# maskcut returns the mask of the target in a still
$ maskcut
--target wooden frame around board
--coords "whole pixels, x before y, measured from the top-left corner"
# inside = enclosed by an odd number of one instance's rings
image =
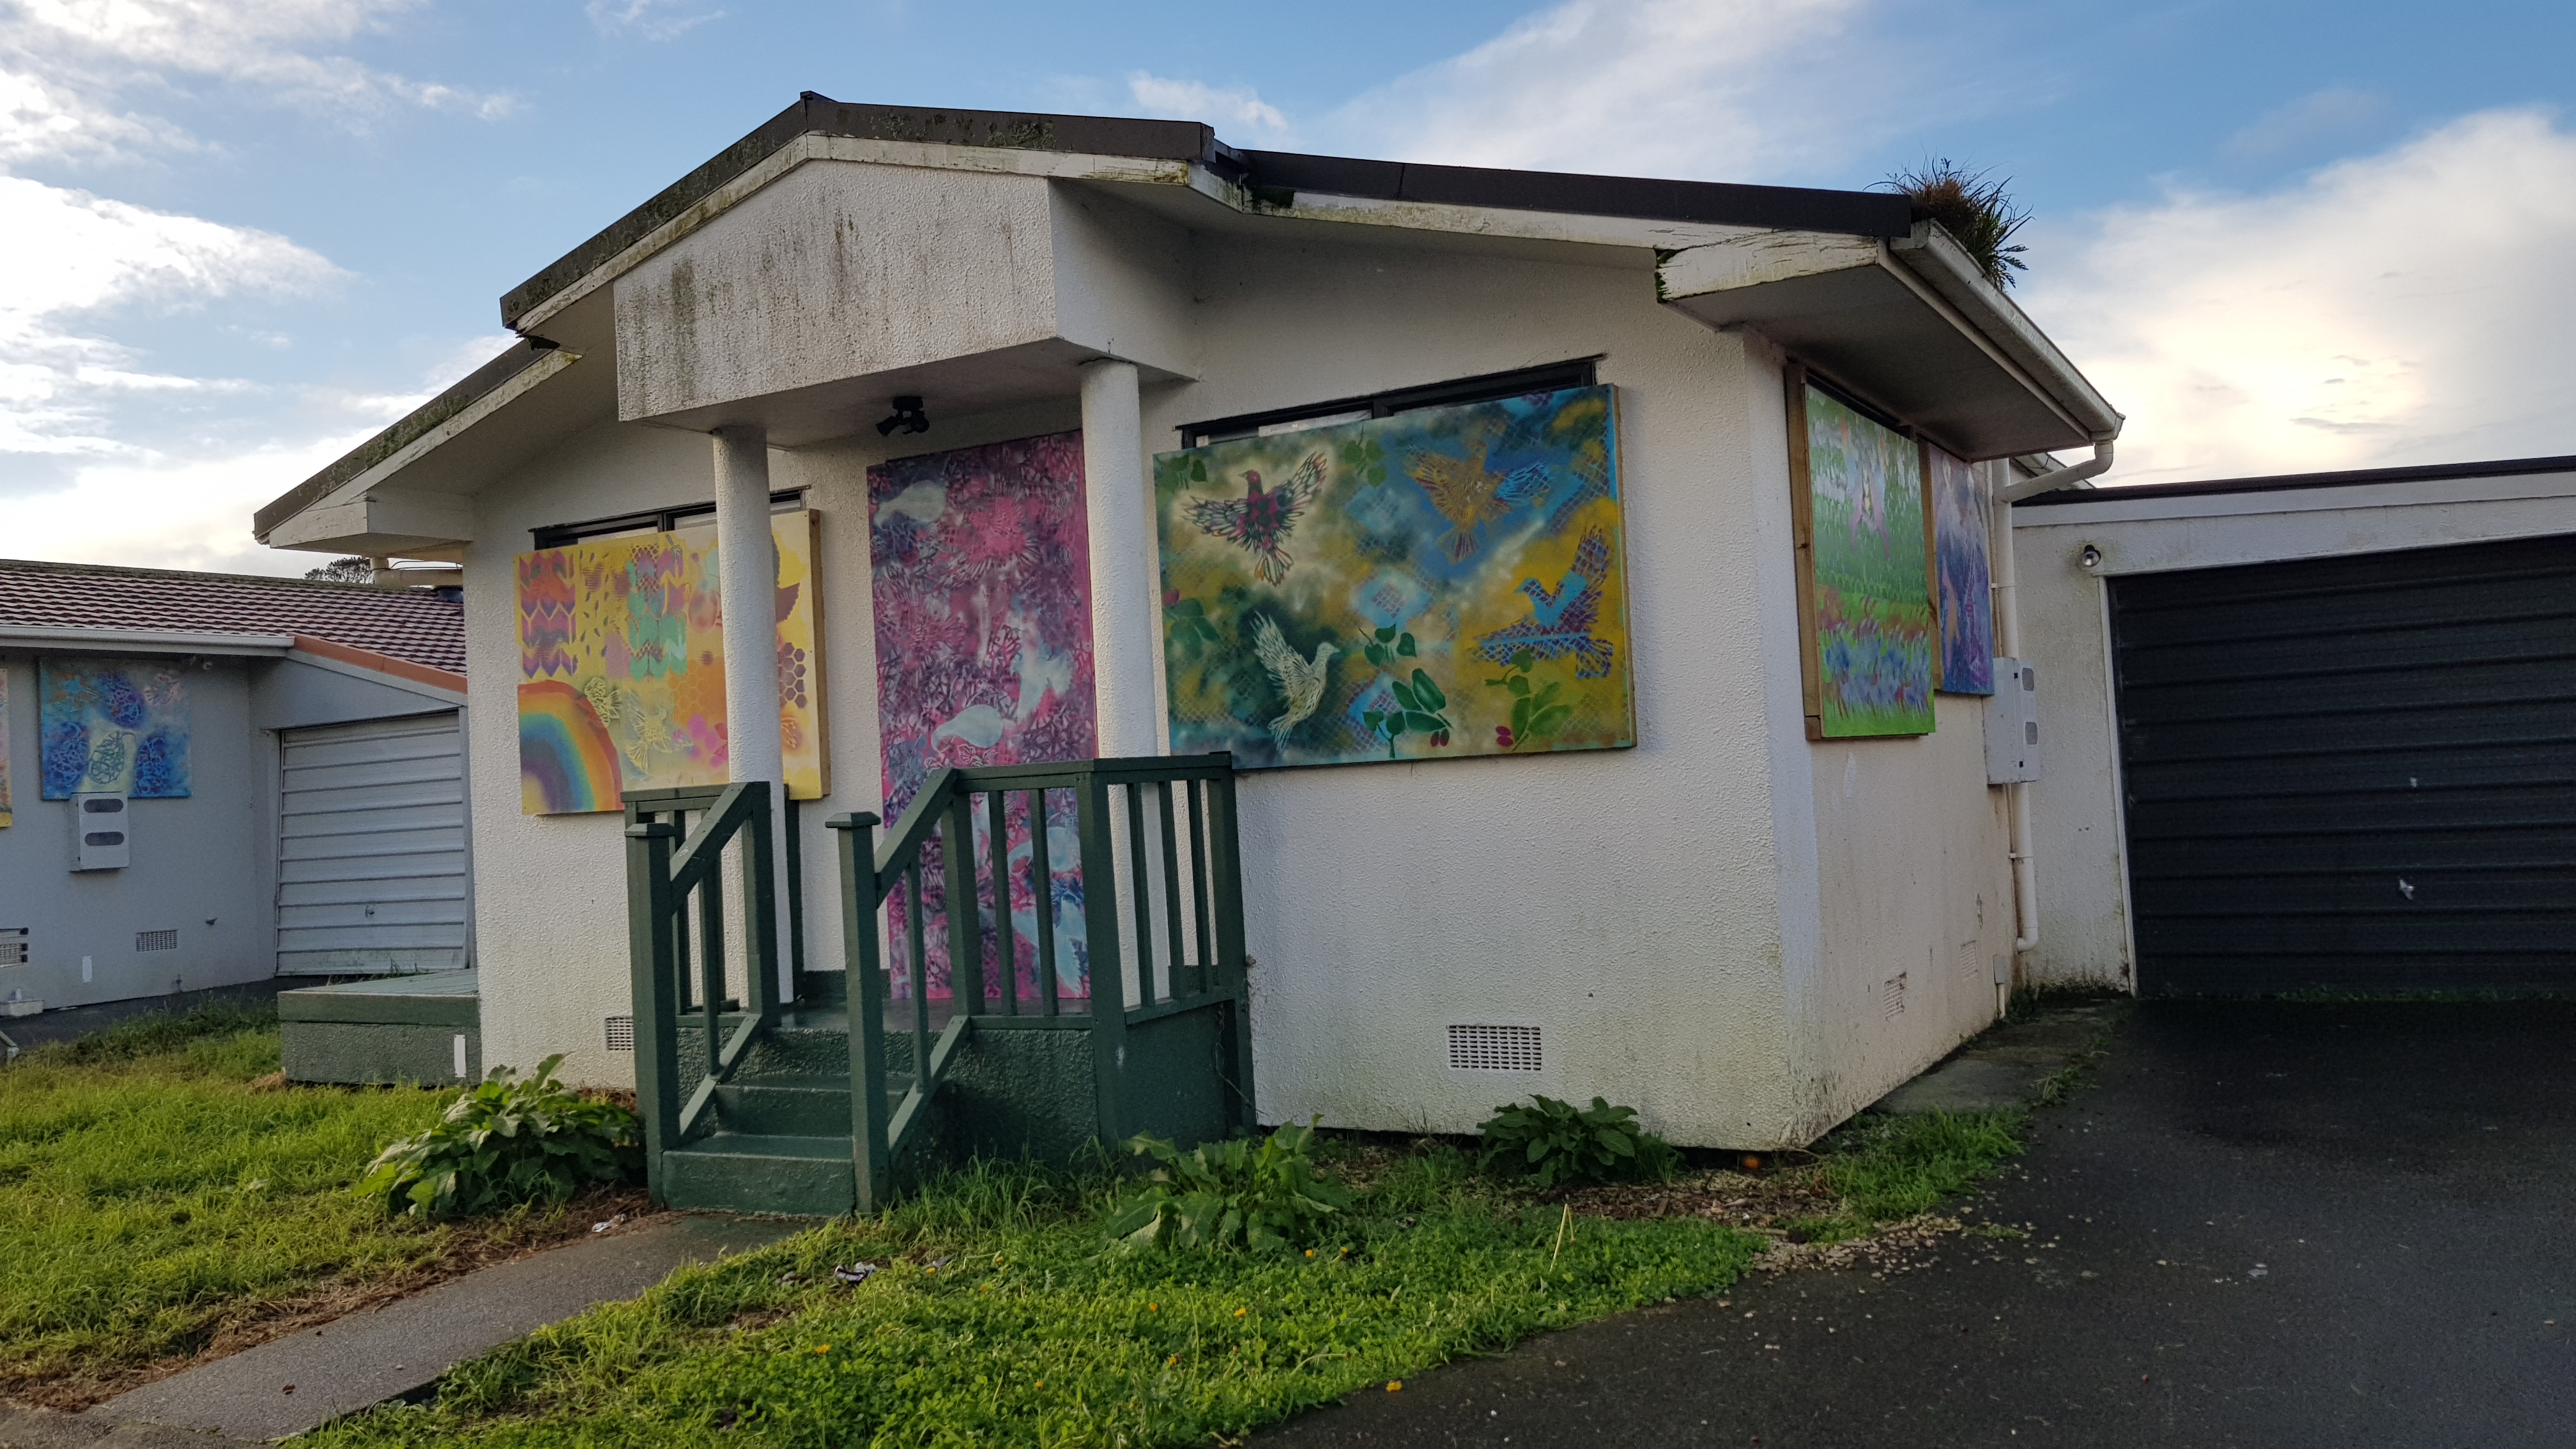
[[[1814,594],[1813,501],[1807,397],[1812,380],[1807,365],[1792,358],[1783,368],[1787,423],[1796,602],[1801,672],[1801,701],[1806,739],[1823,742],[1822,687]],[[1934,644],[1930,665],[1933,691],[1937,694],[1944,684],[1940,590],[1935,585],[1938,561],[1930,444],[1913,425],[1894,424],[1891,429],[1914,444],[1918,454],[1918,491],[1924,526],[1925,573]],[[1876,738],[1921,738],[1917,735],[1889,735]],[[1843,390],[1825,383],[1828,391],[1843,395]]]

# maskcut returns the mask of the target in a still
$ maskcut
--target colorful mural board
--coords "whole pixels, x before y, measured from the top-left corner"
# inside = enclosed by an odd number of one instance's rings
[[[1801,513],[1812,570],[1801,604],[1811,613],[1812,673],[1821,737],[1840,738],[1931,733],[1935,726],[1932,699],[1937,646],[1920,446],[1811,384],[1803,386],[1804,476],[1793,481],[1803,492]]]
[[[1938,688],[1945,693],[1992,695],[1994,644],[1989,547],[1990,499],[1977,469],[1936,446],[1925,444],[1926,486],[1932,500],[1937,617],[1942,635]]]
[[[726,783],[729,775],[718,551],[712,522],[675,531],[592,541],[517,555],[517,606],[522,674],[518,697],[523,812],[536,815],[621,810],[625,791]],[[825,743],[814,512],[773,515],[778,564],[776,658],[788,794],[794,799],[820,799],[829,789]]]
[[[137,799],[189,797],[192,724],[186,674],[175,659],[45,658],[39,663],[39,713],[42,799],[65,800],[77,793],[121,793]]]
[[[1614,390],[1597,385],[1220,442],[1158,456],[1155,465],[1172,750],[1176,753],[1231,751],[1239,769],[1630,747],[1635,740]]]
[[[951,767],[1089,759],[1099,752],[1081,434],[1063,433],[896,460],[869,469],[868,486],[885,816],[896,821],[936,769]],[[1059,995],[1087,995],[1087,945],[1072,791],[1058,791],[1047,802],[1050,879],[1042,892],[1030,869],[1032,821],[1024,797],[1011,798],[1006,811],[1013,947],[1021,1001],[1038,997],[1036,928],[1041,908],[1053,915]],[[933,997],[949,996],[946,934],[934,925],[924,940]],[[992,900],[991,852],[978,814],[979,899]],[[925,912],[944,908],[945,871],[925,868]],[[985,920],[985,960],[1000,960],[996,925]],[[898,916],[892,946],[909,950]]]

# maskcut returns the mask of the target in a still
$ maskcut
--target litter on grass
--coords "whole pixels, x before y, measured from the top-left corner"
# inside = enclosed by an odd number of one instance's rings
[[[864,1283],[879,1271],[878,1263],[862,1261],[856,1263],[836,1266],[832,1271],[835,1279],[844,1284],[854,1286]]]

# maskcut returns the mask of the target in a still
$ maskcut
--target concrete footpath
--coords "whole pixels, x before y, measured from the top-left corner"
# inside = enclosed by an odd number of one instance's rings
[[[682,1214],[487,1268],[404,1299],[243,1351],[131,1391],[77,1416],[0,1410],[0,1449],[52,1449],[80,1445],[207,1445],[209,1433],[228,1441],[267,1441],[306,1431],[345,1414],[422,1391],[450,1367],[598,1303],[635,1297],[679,1267],[763,1247],[808,1224],[798,1221]]]
[[[1256,1446],[1718,1446],[1938,1449],[1942,1446],[2260,1446],[2275,1449],[2563,1446],[2576,1437],[2576,1002],[2316,1003],[2147,1001],[2123,1016],[2090,1083],[2038,1116],[2028,1156],[1984,1194],[1976,1220],[2014,1224],[2028,1236],[1949,1238],[1930,1266],[1878,1280],[1862,1270],[1755,1275],[1727,1296],[1617,1317],[1442,1370],[1256,1434]]]

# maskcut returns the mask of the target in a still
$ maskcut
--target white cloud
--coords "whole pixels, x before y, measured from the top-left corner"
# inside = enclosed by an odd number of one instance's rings
[[[1866,0],[1576,0],[1522,20],[1483,45],[1361,96],[1332,120],[1369,154],[1450,164],[1757,180],[1840,154],[1857,133],[1886,127],[1899,100],[1919,109],[1926,102],[1919,71],[1882,70],[1892,58],[1842,38]]]
[[[136,369],[130,350],[76,323],[79,315],[121,305],[187,306],[236,294],[295,294],[330,284],[342,275],[327,259],[274,234],[163,213],[21,178],[0,176],[0,273],[11,281],[0,293],[0,452],[93,455],[136,453],[135,446],[106,437],[98,428],[106,403],[118,393],[238,390],[245,384],[158,375]]]
[[[2178,192],[2155,204],[2105,212],[2090,240],[2067,237],[2047,249],[2058,259],[2025,288],[2028,308],[2128,417],[2114,481],[2140,482],[2576,452],[2576,415],[2567,410],[2567,339],[2576,333],[2576,284],[2565,268],[2565,239],[2576,234],[2576,138],[2537,110],[2498,110],[2467,116],[2381,154],[2342,161],[2280,191],[2250,197]]]
[[[1222,132],[1229,126],[1276,136],[1288,130],[1288,120],[1280,110],[1261,99],[1252,87],[1217,88],[1202,82],[1171,79],[1140,72],[1128,77],[1128,89],[1134,101],[1150,115],[1205,122],[1216,126]]]
[[[685,0],[589,0],[584,12],[596,28],[604,33],[630,32],[652,41],[669,40],[697,27],[724,17],[725,11],[687,11]]]
[[[250,525],[252,513],[372,434],[373,426],[323,438],[179,460],[104,460],[83,465],[71,487],[9,501],[11,553],[59,561],[295,576],[324,561],[323,556],[267,549],[252,541]]]
[[[498,116],[510,110],[509,97],[475,92],[382,71],[337,51],[424,0],[18,0],[0,12],[0,161],[48,157],[91,160],[147,146],[187,148],[194,143],[166,123],[121,110],[120,93],[182,77],[214,78],[278,103],[374,111],[401,104]]]
[[[419,390],[401,395],[309,391],[305,397],[333,419],[319,435],[220,449],[196,449],[186,458],[139,454],[83,460],[68,487],[9,500],[11,552],[19,556],[76,562],[297,576],[326,560],[324,555],[266,548],[252,540],[252,514],[516,340],[485,335],[442,348],[422,372]]]

